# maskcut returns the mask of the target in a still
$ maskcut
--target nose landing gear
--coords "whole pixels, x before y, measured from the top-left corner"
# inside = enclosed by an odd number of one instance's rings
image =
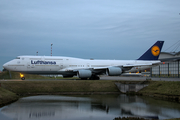
[[[21,80],[25,80],[25,79],[24,75],[20,73]]]

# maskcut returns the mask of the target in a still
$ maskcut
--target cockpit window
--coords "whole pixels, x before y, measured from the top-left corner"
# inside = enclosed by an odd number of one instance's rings
[[[16,59],[20,59],[20,57],[16,57]]]

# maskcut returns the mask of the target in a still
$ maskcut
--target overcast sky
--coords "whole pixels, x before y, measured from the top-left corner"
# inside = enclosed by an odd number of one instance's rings
[[[180,40],[180,0],[104,0],[0,0],[0,70],[2,70],[2,65],[17,56],[22,55],[35,55],[38,50],[39,55],[48,56],[51,54],[51,43],[53,43],[53,56],[66,56],[82,58],[109,59],[137,59],[153,44],[158,40],[165,40],[163,50],[165,50],[175,43]],[[176,50],[180,52],[180,49]]]

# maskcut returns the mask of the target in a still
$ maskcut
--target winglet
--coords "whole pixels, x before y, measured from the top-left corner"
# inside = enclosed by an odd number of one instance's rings
[[[138,60],[158,60],[159,56],[160,53],[163,45],[164,41],[157,41],[154,45],[145,52]]]

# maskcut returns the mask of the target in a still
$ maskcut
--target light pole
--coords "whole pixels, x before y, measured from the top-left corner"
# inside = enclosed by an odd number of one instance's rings
[[[51,57],[52,55],[52,46],[53,44],[51,42]]]

